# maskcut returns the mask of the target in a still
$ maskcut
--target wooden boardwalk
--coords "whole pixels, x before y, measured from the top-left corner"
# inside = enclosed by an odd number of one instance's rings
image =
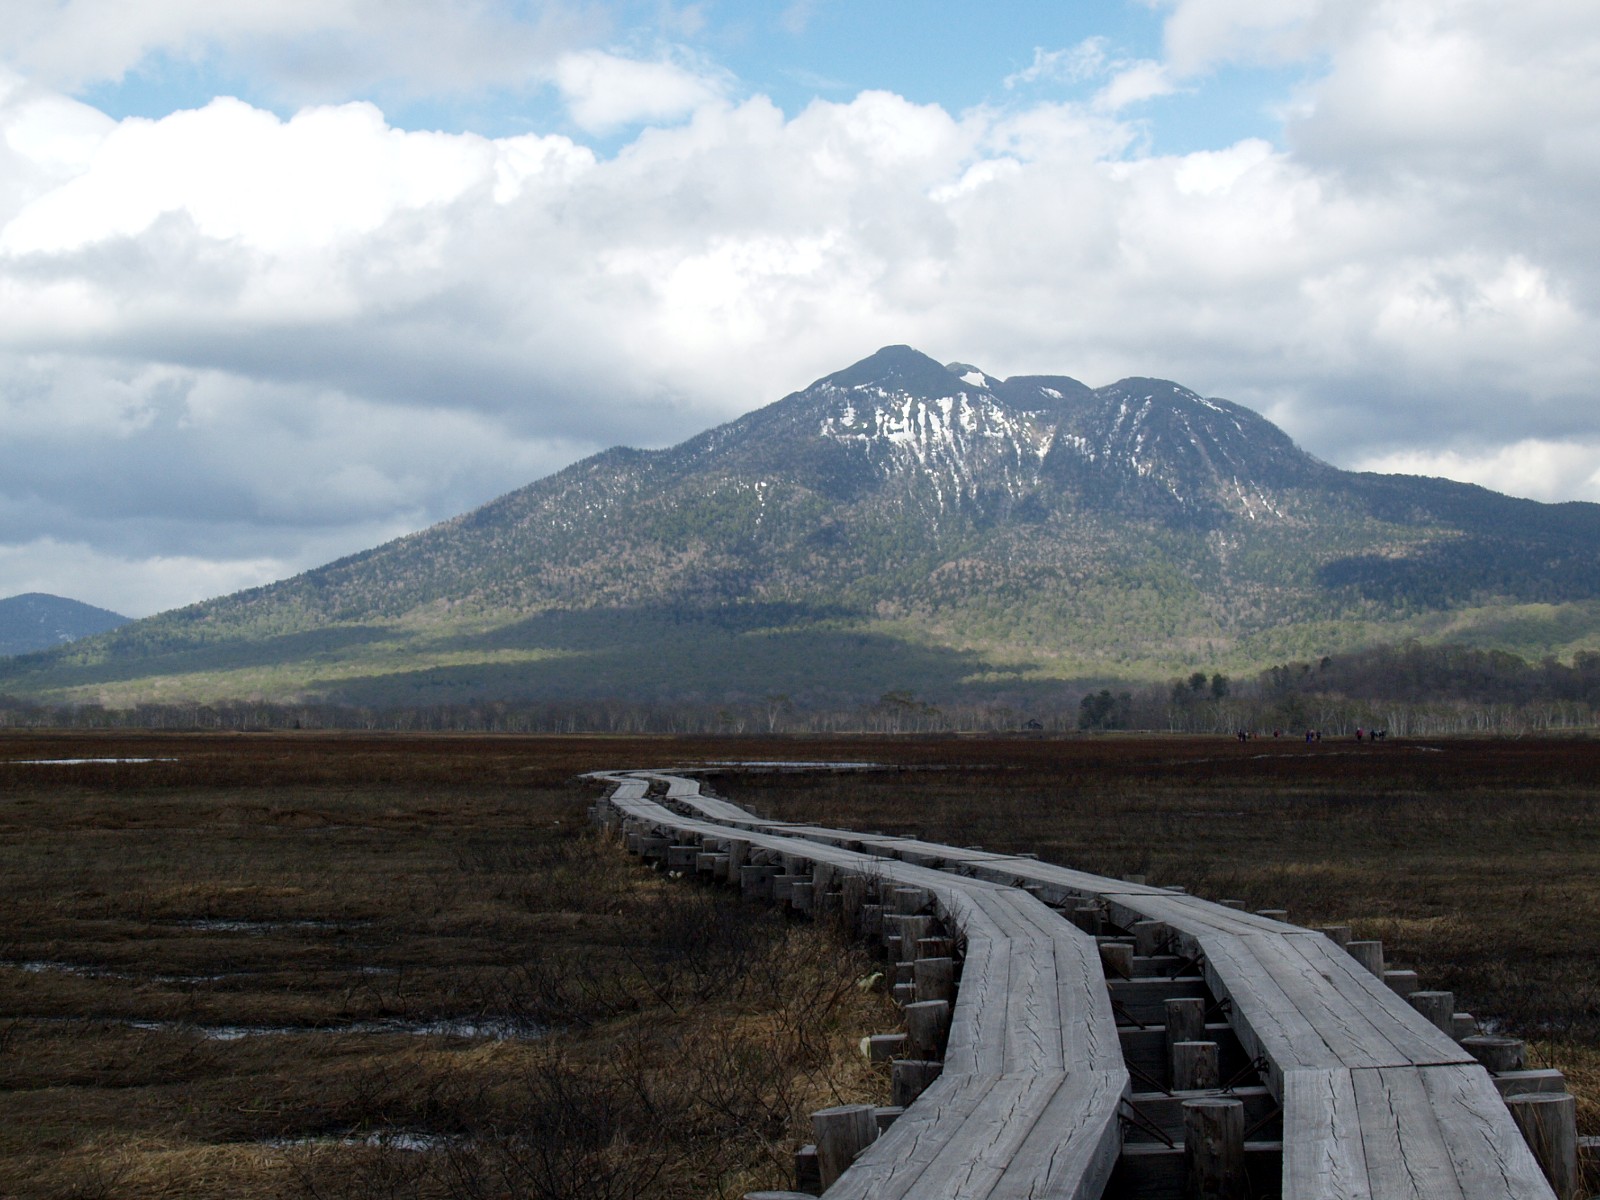
[[[762,820],[723,799],[706,796],[692,778],[655,772],[616,772],[596,776],[613,784],[609,810],[638,835],[668,840],[680,855],[737,858],[739,868],[779,863],[776,879],[803,882],[807,907],[840,886],[847,904],[869,884],[887,905],[934,916],[963,943],[964,955],[939,1078],[825,1190],[833,1198],[1133,1197],[1182,1194],[1182,1145],[1172,1146],[1177,1099],[1136,1055],[1165,1051],[1167,1000],[1203,996],[1224,1055],[1255,1069],[1248,1083],[1220,1090],[1268,1110],[1254,1123],[1281,1132],[1281,1141],[1247,1143],[1256,1193],[1303,1200],[1542,1200],[1556,1195],[1512,1118],[1496,1081],[1464,1047],[1326,934],[1154,886],[1115,880],[1033,860],[905,838]],[[1107,963],[1136,963],[1135,978],[1107,980]],[[1261,1177],[1263,1161],[1273,1166],[1278,1190]],[[915,959],[909,946],[890,959]],[[1093,922],[1102,937],[1078,927]]]

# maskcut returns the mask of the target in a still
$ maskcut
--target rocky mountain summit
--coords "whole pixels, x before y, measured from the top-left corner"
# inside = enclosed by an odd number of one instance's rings
[[[668,450],[611,449],[445,523],[282,582],[151,618],[0,677],[0,690],[74,697],[305,697],[367,703],[433,702],[443,698],[790,694],[821,699],[907,688],[938,696],[955,690],[1024,688],[1053,679],[1145,678],[1222,667],[1236,671],[1403,637],[1444,637],[1547,654],[1591,644],[1600,630],[1600,505],[1543,505],[1448,481],[1344,472],[1314,458],[1258,413],[1163,380],[1133,378],[1095,389],[1067,376],[994,377],[967,363],[946,364],[897,345]]]

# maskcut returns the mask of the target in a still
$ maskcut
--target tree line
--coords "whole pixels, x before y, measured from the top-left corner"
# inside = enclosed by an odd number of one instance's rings
[[[355,730],[409,732],[707,734],[850,733],[1040,733],[1151,730],[1197,733],[1301,733],[1309,729],[1344,737],[1358,728],[1385,728],[1394,736],[1575,730],[1600,728],[1600,652],[1580,651],[1569,664],[1550,658],[1533,663],[1503,651],[1409,642],[1346,655],[1280,664],[1247,679],[1200,671],[1158,684],[1092,688],[1062,684],[1010,695],[925,698],[901,688],[870,699],[829,702],[777,694],[733,697],[719,702],[612,699],[559,701],[490,700],[422,706],[391,706],[243,701],[213,704],[144,704],[118,709],[95,704],[46,704],[0,695],[0,728],[125,728],[213,730]]]

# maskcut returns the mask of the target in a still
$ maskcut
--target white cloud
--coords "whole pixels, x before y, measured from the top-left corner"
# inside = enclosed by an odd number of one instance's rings
[[[162,56],[184,62],[224,57],[234,69],[267,78],[282,96],[301,102],[344,98],[376,84],[397,83],[410,92],[478,91],[493,86],[517,87],[541,80],[560,53],[601,36],[607,24],[595,6],[551,0],[471,0],[446,5],[427,0],[141,0],[9,0],[0,33],[0,58],[32,77],[67,90],[102,80],[117,80]]]
[[[1584,442],[1556,442],[1540,439],[1525,439],[1507,445],[1475,451],[1409,449],[1377,454],[1361,460],[1355,467],[1362,470],[1444,477],[1478,484],[1507,494],[1549,502],[1576,499],[1600,502],[1600,439]]]
[[[0,544],[0,579],[5,579],[5,595],[39,592],[62,595],[133,617],[145,616],[206,598],[268,583],[294,571],[290,563],[282,559],[222,560],[207,556],[163,556],[133,557],[107,553],[96,546],[46,537],[18,544]]]
[[[704,69],[694,70],[670,61],[645,61],[594,50],[564,54],[554,66],[554,80],[576,124],[587,132],[604,133],[627,125],[674,120],[721,98],[726,89],[722,82]]]
[[[1005,78],[1002,85],[1008,89],[1049,81],[1076,83],[1095,78],[1105,73],[1108,61],[1108,39],[1101,36],[1092,36],[1071,47],[1048,51],[1041,47],[1035,47],[1033,61],[1028,67]]]
[[[1098,384],[1128,374],[1158,374],[1262,408],[1324,459],[1444,471],[1546,498],[1594,495],[1594,447],[1600,446],[1600,232],[1590,216],[1600,161],[1600,20],[1539,0],[1519,20],[1479,0],[1321,5],[1178,0],[1169,6],[1171,57],[1161,66],[1041,51],[1034,80],[1091,69],[1101,97],[953,113],[879,91],[786,114],[688,60],[569,54],[565,96],[584,127],[649,126],[607,158],[558,135],[500,139],[397,131],[370,104],[314,105],[287,119],[226,99],[156,121],[111,121],[38,85],[8,78],[0,89],[0,531],[0,593],[45,586],[43,538],[109,560],[303,565],[461,510],[606,443],[662,444],[768,401],[887,342],[909,342],[1000,374],[1062,370]],[[1283,146],[1255,139],[1183,155],[1150,155],[1119,109],[1219,63],[1297,55],[1316,62]],[[197,568],[191,596],[216,582]]]
[[[1134,104],[1172,94],[1177,90],[1170,77],[1169,69],[1163,64],[1151,61],[1138,61],[1119,65],[1109,82],[1096,93],[1093,102],[1096,109],[1115,113]]]

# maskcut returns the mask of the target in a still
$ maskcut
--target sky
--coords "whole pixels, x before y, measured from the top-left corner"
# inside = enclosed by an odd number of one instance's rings
[[[998,374],[1066,373],[1097,387],[1129,375],[1159,376],[1257,408],[1314,454],[1341,467],[1442,475],[1545,501],[1600,499],[1600,5],[1584,0],[1027,0],[1001,6],[880,0],[8,0],[0,35],[0,595],[50,591],[137,616],[275,580],[462,512],[609,445],[665,446],[798,389],[891,343]]]

